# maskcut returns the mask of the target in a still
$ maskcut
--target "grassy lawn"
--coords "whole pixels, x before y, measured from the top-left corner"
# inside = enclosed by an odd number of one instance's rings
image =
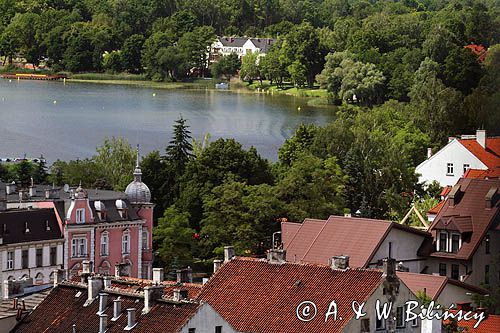
[[[259,81],[255,81],[251,84],[247,84],[246,87],[252,90],[257,90],[266,92],[268,91],[272,93],[289,95],[299,97],[312,97],[327,98],[328,96],[326,89],[321,89],[318,85],[312,88],[299,88],[295,87],[291,84],[286,83],[280,88],[274,85],[270,85],[269,81],[263,81],[261,86]]]

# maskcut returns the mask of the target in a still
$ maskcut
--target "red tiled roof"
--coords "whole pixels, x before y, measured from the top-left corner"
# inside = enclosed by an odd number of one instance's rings
[[[485,170],[477,169],[468,169],[466,172],[463,177],[465,178],[484,179],[500,178],[500,166],[495,167],[497,168]]]
[[[441,197],[446,197],[452,189],[452,186],[444,186],[440,194]]]
[[[487,50],[483,45],[472,44],[464,46],[464,48],[468,49],[474,53],[479,59],[479,61],[483,62],[485,59],[487,54]]]
[[[398,276],[404,283],[414,294],[425,289],[426,295],[430,296],[432,300],[437,300],[443,290],[448,283],[479,294],[487,294],[488,291],[478,287],[470,285],[466,283],[448,278],[444,276],[426,274],[422,274],[406,272],[397,272]]]
[[[494,169],[500,166],[500,137],[491,137],[486,139],[486,148],[484,148],[478,143],[476,139],[460,139],[459,142],[467,149],[473,154],[483,163],[490,169]]]
[[[298,230],[301,226],[301,224],[300,223],[288,222],[282,222],[281,225],[281,230],[282,234],[281,234],[283,246],[286,247],[290,242],[293,238]]]
[[[459,332],[482,333],[498,333],[500,325],[500,315],[494,315],[490,314],[486,319],[481,322],[477,328],[473,328],[477,321],[478,320],[472,319],[468,321],[462,320],[457,322],[458,326]],[[462,330],[459,329],[462,328]]]
[[[355,300],[359,302],[365,301],[374,291],[382,281],[382,272],[377,270],[350,269],[346,271],[334,270],[325,265],[299,264],[288,263],[280,264],[273,264],[263,259],[235,258],[222,266],[211,278],[200,293],[199,299],[208,302],[236,331],[270,333],[327,332],[332,333],[341,332],[352,316],[351,303]],[[318,314],[312,321],[302,322],[296,317],[296,309],[299,304],[307,300],[317,304]],[[338,315],[342,320],[324,322],[324,314],[332,300],[336,300],[338,307]]]
[[[419,291],[425,291],[428,296],[432,298],[432,300],[436,300],[439,296],[441,292],[444,288],[447,282],[447,277],[443,276],[439,276],[427,274],[423,274],[404,272],[397,272],[398,277],[409,287],[411,291],[415,294]]]
[[[431,208],[428,212],[428,214],[433,214],[437,215],[443,206],[445,201],[440,201],[438,204]]]
[[[382,242],[392,228],[396,228],[406,231],[419,234],[423,236],[429,236],[428,233],[390,221],[360,218],[334,216],[330,216],[328,220],[314,220],[306,219],[298,229],[294,236],[285,247],[288,262],[305,262],[321,264],[328,264],[330,258],[339,255],[349,255],[349,265],[354,268],[366,267]]]
[[[499,201],[500,194],[498,191],[492,202],[492,208],[486,208],[485,196],[493,188],[500,189],[500,179],[489,179],[489,180],[461,178],[457,183],[460,187],[460,191],[455,197],[455,203],[452,207],[448,196],[443,207],[434,220],[429,230],[433,232],[443,227],[443,222],[453,217],[455,220],[462,219],[466,222],[470,218],[472,229],[470,240],[462,242],[462,246],[457,253],[450,253],[434,252],[432,256],[444,258],[451,258],[465,260],[469,260],[474,253],[489,229],[497,226],[500,219],[500,199]]]
[[[47,296],[45,300],[12,331],[16,333],[65,333],[72,332],[72,325],[76,323],[76,331],[80,333],[95,333],[99,331],[99,318],[96,314],[99,306],[99,301],[95,300],[88,306],[83,306],[87,299],[87,289],[64,285],[59,285]],[[141,314],[144,304],[143,299],[121,295],[122,303],[122,316],[116,321],[109,320],[113,317],[113,300],[119,296],[109,294],[107,308],[105,312],[108,316],[107,333],[119,332],[123,333],[127,322],[127,316],[125,310],[129,308],[135,308],[137,325],[132,332],[177,332],[198,309],[199,304],[193,303],[174,304],[163,302],[156,303],[148,314]],[[80,292],[80,297],[75,296]]]

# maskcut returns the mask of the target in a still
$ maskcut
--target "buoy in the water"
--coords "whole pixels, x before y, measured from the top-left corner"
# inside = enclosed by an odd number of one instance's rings
[[[299,112],[301,109],[300,105],[297,109]]]
[[[54,99],[53,104],[57,104],[57,101],[55,100]]]
[[[9,78],[9,82],[12,82],[11,78],[10,80]]]
[[[156,93],[153,93],[152,96],[155,97],[156,95]]]

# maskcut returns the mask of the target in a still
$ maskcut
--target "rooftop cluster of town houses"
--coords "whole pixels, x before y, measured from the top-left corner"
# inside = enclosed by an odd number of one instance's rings
[[[308,218],[299,223],[282,222],[279,240],[265,258],[236,257],[232,244],[225,244],[224,257],[213,261],[213,274],[201,283],[194,283],[192,269],[187,267],[177,271],[177,280],[168,281],[162,268],[153,268],[152,234],[154,205],[147,185],[142,182],[139,165],[134,171],[134,179],[124,193],[75,187],[61,189],[50,186],[33,185],[27,189],[16,189],[15,184],[0,184],[0,255],[4,305],[0,319],[0,330],[18,332],[184,332],[189,333],[212,332],[218,333],[235,332],[441,332],[445,318],[407,318],[408,301],[433,301],[445,308],[455,304],[454,311],[471,313],[471,321],[457,320],[457,328],[474,332],[498,332],[500,316],[492,314],[477,300],[492,297],[492,291],[500,287],[500,178],[500,138],[487,138],[485,131],[478,131],[476,135],[450,139],[449,144],[418,166],[417,171],[425,182],[437,181],[444,186],[441,202],[430,210],[420,229],[403,223],[346,216],[331,216],[326,220]],[[379,302],[392,304],[387,317],[380,319],[375,308]],[[353,304],[364,304],[364,316],[356,318],[352,308]],[[32,295],[40,295],[35,303],[28,303]]]

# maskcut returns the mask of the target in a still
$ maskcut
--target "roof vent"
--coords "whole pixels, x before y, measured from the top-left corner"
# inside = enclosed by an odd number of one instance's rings
[[[28,226],[28,222],[25,222],[25,233],[30,233],[30,230]]]
[[[213,262],[213,271],[214,273],[218,271],[222,265],[223,261],[219,259],[215,259]]]
[[[50,231],[51,230],[48,220],[46,220],[46,231]]]
[[[235,251],[233,246],[225,246],[224,249],[224,262],[230,261],[231,259],[235,257]]]
[[[119,296],[118,298],[113,300],[113,317],[110,321],[114,321],[118,320],[121,315],[121,299]]]
[[[107,330],[107,319],[108,315],[106,314],[99,314],[100,322],[99,329],[99,333],[105,333]]]

